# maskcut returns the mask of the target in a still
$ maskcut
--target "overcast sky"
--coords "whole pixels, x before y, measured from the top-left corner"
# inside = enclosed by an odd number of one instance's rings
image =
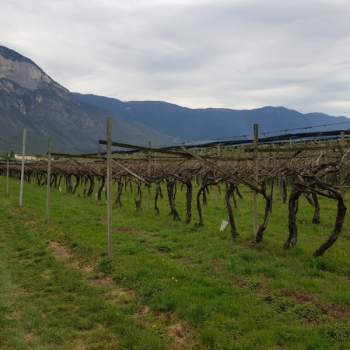
[[[191,107],[208,107],[251,108],[269,105],[281,105],[305,112],[318,111],[336,115],[350,115],[350,0],[156,0],[1,0],[0,23],[0,44],[10,47],[31,58],[54,79],[72,91],[104,95],[126,100],[164,100]]]

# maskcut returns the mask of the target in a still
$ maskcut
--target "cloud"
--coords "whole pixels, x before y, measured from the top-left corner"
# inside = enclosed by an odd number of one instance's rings
[[[350,86],[350,23],[348,19],[350,4],[349,0],[312,0],[308,1],[252,0],[131,0],[127,1],[99,0],[24,1],[18,0],[2,0],[2,10],[0,16],[1,43],[15,49],[31,58],[56,80],[71,90],[111,96],[125,100],[140,99],[165,100],[193,107],[207,107],[253,108],[268,105],[282,105],[307,112],[320,111],[337,115],[350,115],[349,96]]]

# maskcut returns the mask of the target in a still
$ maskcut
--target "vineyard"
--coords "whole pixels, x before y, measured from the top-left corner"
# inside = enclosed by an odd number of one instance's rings
[[[320,256],[335,243],[342,229],[346,213],[346,208],[343,193],[350,175],[348,166],[349,151],[344,140],[330,143],[289,147],[251,147],[225,151],[221,149],[207,152],[203,145],[200,151],[191,151],[184,147],[180,151],[169,148],[156,150],[150,148],[116,144],[135,149],[130,152],[118,152],[111,158],[109,179],[107,179],[107,172],[105,156],[90,155],[72,156],[56,154],[59,158],[48,170],[47,161],[31,162],[23,169],[24,179],[29,183],[34,182],[41,186],[45,186],[72,194],[81,193],[84,198],[95,195],[99,201],[106,192],[107,182],[113,182],[112,186],[116,188],[114,203],[117,208],[122,207],[122,196],[133,196],[136,210],[141,210],[146,196],[148,208],[152,204],[156,216],[160,213],[159,200],[166,195],[170,216],[176,221],[182,221],[176,205],[177,191],[186,191],[186,210],[183,221],[187,224],[191,224],[194,208],[198,218],[195,224],[198,228],[204,225],[203,209],[210,198],[210,191],[216,190],[223,194],[231,236],[234,241],[239,234],[236,227],[234,211],[242,197],[240,187],[247,187],[253,194],[253,206],[252,217],[254,222],[255,238],[256,243],[262,242],[272,212],[275,188],[278,188],[280,200],[284,204],[288,203],[288,218],[289,234],[284,246],[287,250],[297,244],[297,221],[298,203],[300,196],[304,195],[314,210],[312,224],[320,224],[320,211],[319,196],[326,197],[334,200],[337,206],[334,227],[326,241],[314,251],[314,256]],[[2,174],[21,179],[22,164],[13,164],[10,169],[8,164],[3,163],[0,170]],[[258,195],[264,199],[264,215],[262,221],[258,224],[256,202]],[[245,154],[253,153],[253,157],[242,157]],[[259,151],[268,155],[263,157],[258,156]],[[283,157],[278,155],[283,152]]]
[[[99,143],[107,146],[107,153],[76,155],[53,153],[50,146],[47,154],[30,161],[3,160],[0,165],[4,203],[2,211],[13,220],[19,219],[35,238],[22,237],[23,244],[32,244],[50,252],[66,267],[80,271],[81,277],[102,287],[104,298],[118,308],[123,326],[117,330],[104,321],[91,319],[91,323],[104,323],[105,338],[117,334],[116,344],[111,339],[110,348],[137,349],[347,349],[350,345],[349,247],[347,208],[347,188],[350,180],[348,132],[325,133],[318,138],[295,140],[289,135],[286,142],[280,138],[259,138],[256,126],[254,139],[243,142],[236,141],[157,148],[112,143],[110,135]],[[88,329],[84,348],[109,348],[107,344],[96,345],[93,335]],[[58,337],[53,348],[70,348],[63,338]],[[67,339],[76,339],[76,335],[70,332]],[[39,333],[34,324],[30,334]],[[20,196],[20,209],[14,204]]]

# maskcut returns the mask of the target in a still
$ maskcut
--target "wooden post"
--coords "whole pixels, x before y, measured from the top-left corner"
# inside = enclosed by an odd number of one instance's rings
[[[258,165],[258,143],[259,131],[259,127],[258,123],[253,125],[254,145],[254,177],[257,182],[258,180],[258,170],[259,172]],[[256,192],[254,190],[253,195],[252,211],[253,221],[253,230],[254,235],[256,234],[258,227],[258,196]]]
[[[345,131],[341,131],[341,144],[344,148],[345,142]]]
[[[277,152],[272,152],[271,156],[273,159],[273,163],[274,171],[277,167],[277,156],[278,156]],[[274,144],[273,143],[273,148],[276,149],[276,145]],[[275,196],[274,191],[272,194],[274,198]],[[267,160],[268,163],[271,160]]]
[[[23,199],[24,181],[24,167],[26,148],[26,129],[23,129],[22,144],[22,155],[21,172],[20,189],[19,202],[19,206],[22,207],[23,205]]]
[[[8,198],[9,194],[9,155],[7,155],[6,171],[6,195]]]
[[[340,180],[341,192],[344,196],[345,192],[345,188],[344,184],[345,180],[345,175],[344,164],[341,164],[340,175]],[[340,144],[341,156],[342,158],[345,152],[345,132],[343,131],[342,130],[340,135],[341,137]]]
[[[46,205],[46,221],[48,224],[50,220],[50,216],[51,196],[51,160],[52,144],[50,139],[48,142],[47,167],[47,186]]]
[[[112,140],[112,120],[110,116],[107,120],[107,160],[106,158],[107,164],[106,182],[107,194],[107,230],[108,252],[108,258],[111,259],[112,257],[112,186],[111,182],[112,178],[111,167]]]
[[[151,174],[151,157],[150,150],[148,150],[147,153],[147,161],[148,163],[147,174],[149,178]],[[146,206],[148,210],[150,207],[150,197],[151,199],[150,185],[147,185],[147,195]],[[151,148],[151,141],[148,142],[148,147]]]

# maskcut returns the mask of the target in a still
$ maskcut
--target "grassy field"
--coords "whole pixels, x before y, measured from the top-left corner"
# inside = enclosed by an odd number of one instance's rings
[[[219,232],[221,221],[226,218],[223,199],[216,189],[212,190],[204,212],[205,226],[200,228],[171,220],[165,198],[160,202],[161,216],[155,217],[151,208],[135,212],[132,195],[123,196],[123,209],[114,209],[113,228],[113,260],[111,265],[106,258],[106,210],[104,202],[56,192],[52,196],[52,220],[49,226],[44,221],[45,188],[25,184],[24,208],[18,208],[18,182],[11,179],[10,198],[4,196],[5,180],[0,178],[0,350],[33,349],[269,349],[350,349],[350,222],[348,217],[341,237],[334,247],[321,258],[312,258],[312,253],[327,236],[332,228],[336,203],[321,198],[321,225],[311,225],[312,209],[303,198],[299,208],[299,241],[297,247],[290,251],[283,250],[282,245],[287,236],[287,206],[275,199],[272,218],[263,243],[259,245],[252,243],[251,194],[244,191],[244,198],[239,204],[236,215],[240,235],[236,242],[232,242],[229,232]],[[177,208],[183,213],[185,200],[180,193]]]

